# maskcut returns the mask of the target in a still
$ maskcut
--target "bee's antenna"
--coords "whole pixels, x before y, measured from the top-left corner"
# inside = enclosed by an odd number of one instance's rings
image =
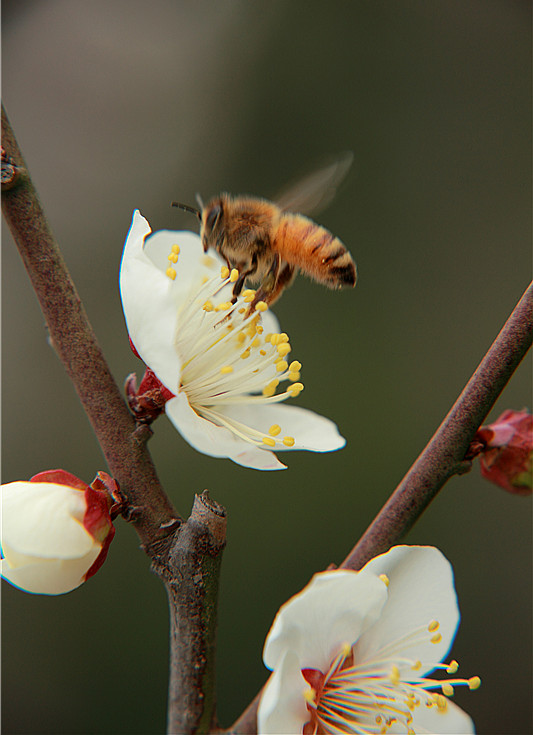
[[[172,203],[171,201],[171,206],[179,208],[183,210],[191,213],[198,217],[198,218],[201,222],[201,212],[197,209],[188,205],[173,201]]]

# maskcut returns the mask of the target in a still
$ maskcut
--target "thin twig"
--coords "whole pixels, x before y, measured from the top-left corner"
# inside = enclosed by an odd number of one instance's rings
[[[468,471],[471,463],[464,459],[474,435],[512,375],[531,346],[533,333],[532,315],[533,299],[533,284],[530,284],[472,377],[433,437],[360,540],[344,561],[340,567],[358,570],[368,561],[400,541],[448,479],[454,475]],[[260,692],[227,732],[231,735],[255,735],[257,731],[257,711],[260,700]]]
[[[510,378],[531,346],[533,327],[532,318],[533,296],[533,284],[530,284],[471,378],[432,438],[359,541],[344,561],[340,567],[357,570],[376,555],[386,551],[406,534],[449,478],[455,474],[460,474],[470,469],[471,462],[465,460],[465,455],[476,433]]]

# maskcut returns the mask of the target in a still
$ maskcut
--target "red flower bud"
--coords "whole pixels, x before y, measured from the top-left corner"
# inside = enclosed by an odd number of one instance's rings
[[[494,423],[481,427],[475,438],[483,444],[480,459],[482,476],[511,493],[522,495],[531,494],[533,486],[532,477],[533,445],[533,416],[525,410],[519,411],[507,409]]]

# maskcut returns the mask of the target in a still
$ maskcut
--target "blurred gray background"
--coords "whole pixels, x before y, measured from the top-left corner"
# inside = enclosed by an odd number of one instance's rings
[[[353,150],[354,166],[343,190],[319,221],[346,242],[358,263],[360,280],[355,291],[333,293],[300,277],[276,307],[283,329],[290,334],[294,358],[303,362],[305,390],[298,403],[334,418],[349,444],[334,454],[291,453],[285,472],[262,473],[204,456],[189,448],[164,417],[157,421],[150,446],[163,482],[181,514],[188,514],[195,492],[207,488],[228,510],[229,522],[221,585],[218,666],[219,716],[228,727],[267,679],[260,655],[265,636],[280,604],[306,584],[312,573],[344,558],[435,430],[525,288],[530,278],[531,5],[524,0],[352,0],[219,0],[91,0],[3,0],[3,98],[43,204],[116,379],[143,368],[128,347],[117,286],[121,250],[133,210],[138,207],[155,228],[196,228],[195,219],[168,206],[172,198],[193,204],[196,191],[206,197],[224,191],[272,196],[288,181],[338,151]],[[84,587],[64,597],[32,597],[3,584],[3,733],[157,734],[165,729],[168,624],[165,595],[130,527],[120,520],[108,562]],[[470,474],[449,482],[406,540],[440,547],[454,565],[463,621],[453,651],[464,676],[480,674],[484,686],[476,693],[458,691],[455,700],[473,716],[480,734],[531,732],[531,501],[511,496],[481,480],[476,466]],[[3,482],[24,479],[43,469],[62,467],[88,481],[106,465],[73,390],[47,340],[42,316],[8,231],[3,231]],[[490,418],[507,408],[531,407],[529,358],[514,376]]]

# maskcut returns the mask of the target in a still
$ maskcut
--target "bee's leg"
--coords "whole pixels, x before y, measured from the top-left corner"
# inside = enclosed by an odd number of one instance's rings
[[[273,286],[266,299],[265,299],[270,306],[280,297],[284,289],[288,287],[292,282],[295,276],[296,270],[295,266],[285,263],[281,269]]]
[[[289,284],[293,277],[295,268],[287,263],[281,264],[281,258],[277,253],[269,271],[261,286],[257,290],[255,296],[248,310],[247,316],[254,311],[256,305],[259,301],[263,301],[270,305],[278,298],[284,288]]]
[[[233,293],[233,297],[231,300],[232,304],[236,303],[237,299],[241,292],[243,288],[246,279],[253,271],[251,268],[250,270],[241,272],[237,280],[234,285],[232,295]]]

